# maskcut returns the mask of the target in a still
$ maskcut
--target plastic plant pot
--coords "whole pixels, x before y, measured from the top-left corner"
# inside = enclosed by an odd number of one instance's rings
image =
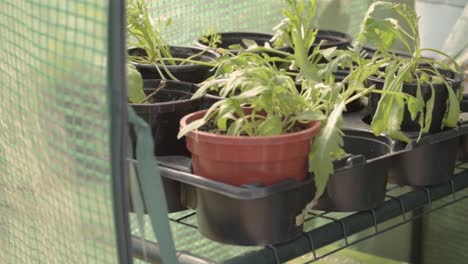
[[[241,45],[245,49],[249,48],[243,43],[243,39],[254,41],[256,42],[258,46],[264,46],[265,43],[269,43],[273,48],[273,43],[270,42],[274,35],[266,33],[246,32],[222,32],[217,34],[219,34],[221,38],[221,42],[217,47],[229,50],[232,54],[237,54],[244,51],[243,49],[233,49],[229,46],[236,45]],[[205,49],[216,50],[215,48],[212,48],[201,42],[199,38],[195,41],[195,45],[201,48]],[[288,51],[291,49],[286,46],[276,48],[281,51]],[[278,54],[270,53],[269,55],[273,56]]]
[[[178,80],[193,83],[200,83],[202,82],[212,75],[211,67],[197,64],[187,64],[183,65],[166,65],[167,70]],[[216,53],[198,48],[194,47],[180,46],[171,46],[170,49],[171,53],[174,58],[180,58],[185,59],[200,53],[200,55],[191,59],[206,62],[215,60],[218,56]],[[154,64],[147,64],[133,63],[141,74],[143,79],[163,79]],[[136,48],[130,48],[127,54],[134,56],[146,56],[146,52],[142,49]],[[160,71],[164,74],[165,79],[172,79],[167,74],[162,67],[159,67]]]
[[[335,174],[330,176],[326,189],[315,209],[330,211],[335,211],[346,212],[368,210],[375,208],[385,200],[387,178],[389,170],[392,141],[391,139],[383,136],[375,136],[371,133],[366,131],[350,130],[345,130],[344,143],[344,149],[348,155],[343,159],[335,163]]]
[[[447,89],[443,83],[435,83],[433,85],[435,93],[435,97],[434,106],[432,114],[432,122],[429,131],[431,133],[442,131],[442,124],[447,108],[447,104],[448,94]],[[417,121],[413,121],[406,105],[405,104],[404,117],[401,126],[401,131],[419,131],[420,127]],[[455,92],[460,88],[463,81],[463,75],[456,72],[446,71],[447,80]],[[381,96],[379,93],[371,93],[369,96],[369,105],[371,116],[375,113]],[[412,83],[406,83],[403,85],[402,92],[415,96],[417,92],[417,82]],[[421,91],[424,101],[427,102],[431,96],[431,87],[426,84],[421,84]],[[368,79],[368,86],[375,85],[377,89],[382,89],[384,84],[384,80],[373,77]]]
[[[307,171],[308,165],[307,159],[311,144],[320,127],[320,121],[315,121],[308,124],[306,129],[297,132],[276,136],[255,137],[241,136],[229,136],[199,131],[193,131],[187,134],[186,138],[187,146],[192,155],[192,166],[195,174],[217,181],[237,186],[248,184],[254,184],[269,185],[290,179],[304,180],[308,175]],[[181,128],[188,124],[203,117],[207,111],[203,110],[186,116],[181,121]]]
[[[448,130],[433,134],[430,134],[424,137],[418,142],[414,141],[406,146],[405,151],[398,155],[393,156],[391,159],[389,182],[401,185],[406,185],[422,187],[426,186],[435,185],[447,182],[452,178],[456,162],[457,152],[460,140],[460,130],[456,129],[448,129]]]
[[[151,127],[153,136],[155,143],[155,156],[178,155],[182,155],[189,156],[184,139],[178,140],[177,135],[179,128],[179,123],[182,117],[199,109],[202,98],[191,98],[194,87],[193,84],[189,83],[174,81],[166,81],[166,86],[157,93],[153,98],[151,104],[131,104],[137,114],[147,122]],[[145,81],[145,93],[149,96],[159,85],[161,80],[154,80],[150,81]]]
[[[392,154],[390,158],[390,165],[388,182],[400,185],[405,185],[421,187],[440,184],[449,181],[453,175],[460,138],[468,133],[467,127],[447,129],[436,133],[430,133],[425,135],[418,141],[419,132],[403,132],[407,137],[411,139],[410,143],[393,140],[392,147]],[[370,132],[372,131],[369,125],[370,121],[367,114],[363,113],[357,113],[350,116],[345,125],[346,128],[353,128]]]

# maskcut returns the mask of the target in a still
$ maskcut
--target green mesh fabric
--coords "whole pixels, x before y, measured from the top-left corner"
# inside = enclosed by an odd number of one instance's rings
[[[468,224],[468,200],[464,200],[454,204],[424,218],[422,252],[422,262],[429,264],[443,263],[446,264],[456,264],[464,262],[468,259],[468,253],[466,249],[468,248],[468,231],[466,227]],[[464,190],[457,193],[457,196],[463,196],[468,194],[468,190]],[[444,202],[450,202],[453,197],[447,197]],[[441,202],[437,202],[432,206],[440,206]]]
[[[282,17],[281,10],[285,3],[285,0],[224,0],[220,1],[206,0],[193,0],[189,1],[179,0],[150,0],[151,13],[156,21],[167,21],[169,18],[173,24],[164,32],[166,37],[171,43],[178,44],[189,44],[209,30],[214,30],[219,32],[230,31],[271,32],[273,27],[280,21]],[[353,36],[357,34],[359,28],[359,24],[367,9],[369,0],[317,0],[317,14],[316,25],[322,29],[337,30],[349,33]]]
[[[11,1],[0,0],[0,205],[0,263],[117,263],[117,251],[112,202],[110,151],[110,117],[106,93],[107,79],[106,61],[107,57],[108,1],[82,0],[53,1],[33,0]]]

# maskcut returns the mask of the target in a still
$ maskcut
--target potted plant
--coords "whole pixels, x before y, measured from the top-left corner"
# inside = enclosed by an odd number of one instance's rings
[[[127,64],[128,96],[129,102],[136,114],[146,121],[151,128],[154,141],[154,154],[160,159],[164,159],[164,156],[179,155],[189,155],[184,140],[177,140],[176,136],[181,117],[198,109],[200,102],[200,98],[191,98],[191,91],[197,90],[194,84],[177,81],[161,80],[143,80],[140,73],[136,70],[134,65]],[[163,183],[169,212],[176,212],[186,209],[181,200],[181,183],[167,178],[163,178]],[[134,146],[137,140],[134,135],[130,133]]]
[[[147,9],[147,4],[145,0],[129,0],[127,6],[127,28],[129,44],[129,60],[135,65],[137,69],[142,75],[143,79],[167,79],[178,80],[195,83],[200,83],[210,76],[210,70],[217,55],[210,51],[194,47],[180,46],[173,46],[168,44],[164,39],[162,35],[163,27],[170,24],[170,20],[166,23],[159,23],[159,28],[154,27]]]
[[[333,78],[326,78],[326,83],[304,78],[299,91],[293,78],[284,71],[278,69],[266,62],[262,63],[257,54],[248,56],[256,58],[256,63],[248,63],[241,67],[225,64],[227,69],[236,69],[204,83],[201,89],[208,90],[212,87],[216,87],[221,95],[230,96],[217,102],[208,110],[188,115],[182,119],[179,137],[187,135],[187,146],[192,153],[193,171],[197,175],[238,186],[245,184],[257,184],[270,185],[291,178],[302,180],[307,177],[307,167],[314,175],[317,191],[314,201],[304,211],[308,210],[315,204],[325,188],[328,178],[333,172],[333,161],[341,157],[343,141],[339,127],[346,104],[368,93],[370,89],[358,84],[358,80],[364,78],[357,76],[358,71],[352,71],[346,80],[352,82],[346,89],[342,83],[336,83]],[[330,64],[328,68],[322,69],[324,75],[332,76],[336,66]],[[288,144],[300,151],[296,154],[286,148]],[[287,164],[296,166],[286,170],[280,166]],[[369,61],[367,67],[380,67]],[[308,52],[304,48],[302,57],[307,58]],[[290,132],[296,131],[299,124],[303,126],[298,132]],[[225,62],[237,63],[234,59]],[[322,128],[317,135],[318,126]],[[290,139],[297,142],[287,143]],[[318,140],[312,140],[316,135]],[[317,125],[319,119],[321,124]]]
[[[300,30],[307,27],[308,18],[313,13],[316,1],[310,0],[307,6],[303,1],[288,1],[289,24],[283,21],[276,31],[277,40],[285,36],[294,51],[293,67],[299,72],[292,78],[289,72],[279,69],[269,63],[268,59],[256,54],[242,53],[234,57],[219,60],[215,75],[209,80],[203,83],[197,92],[199,96],[210,90],[216,90],[222,98],[227,98],[215,103],[209,110],[192,115],[183,119],[182,128],[179,137],[187,134],[189,139],[188,143],[189,149],[193,148],[191,138],[199,139],[198,132],[208,137],[206,131],[196,131],[200,128],[206,128],[206,122],[216,129],[220,129],[229,136],[236,138],[240,134],[232,134],[226,123],[230,118],[229,127],[237,129],[233,131],[243,131],[237,126],[231,126],[237,122],[246,122],[247,128],[252,125],[248,119],[253,118],[251,113],[242,113],[241,108],[248,105],[254,110],[256,119],[258,111],[265,111],[263,100],[272,100],[271,93],[279,86],[284,86],[281,91],[288,96],[288,100],[298,100],[296,113],[287,113],[275,112],[275,120],[281,120],[285,117],[291,118],[305,110],[323,114],[322,129],[318,136],[322,140],[317,144],[313,144],[312,151],[315,155],[310,155],[310,164],[309,169],[316,175],[318,187],[318,193],[322,192],[328,176],[333,172],[333,160],[338,157],[341,152],[342,139],[339,127],[342,115],[346,108],[346,104],[350,103],[369,93],[371,89],[362,85],[368,76],[354,69],[340,82],[335,82],[334,73],[340,65],[349,64],[357,60],[363,68],[378,69],[383,62],[365,61],[351,53],[345,53],[334,48],[326,50],[315,49],[313,55],[318,57],[318,54],[336,62],[327,64],[321,67],[315,62],[310,60],[309,49],[314,41],[314,30]],[[239,137],[238,139],[247,139],[253,136],[263,135],[252,133],[247,137]],[[281,107],[281,102],[269,101],[271,105],[277,104]],[[299,90],[296,84],[297,79],[302,81]],[[287,134],[288,130],[281,129],[275,131]],[[253,124],[261,125],[258,121],[252,120]],[[305,177],[306,170],[303,170],[301,178]],[[336,157],[332,157],[329,153],[337,153]],[[192,151],[193,158],[202,160],[194,155]],[[349,82],[346,88],[343,82]],[[234,170],[222,169],[234,173]],[[272,113],[266,112],[267,116]]]
[[[449,56],[438,50],[420,47],[418,22],[418,18],[414,10],[403,4],[397,4],[381,1],[377,1],[371,5],[365,19],[362,24],[362,28],[357,41],[357,46],[362,48],[362,43],[368,42],[378,47],[379,57],[388,61],[386,67],[380,71],[376,71],[374,76],[369,79],[369,85],[375,85],[376,89],[387,92],[382,95],[378,92],[372,93],[369,99],[372,117],[372,128],[376,134],[386,133],[399,140],[408,141],[407,137],[403,135],[400,131],[419,131],[421,135],[428,132],[435,133],[446,127],[456,127],[460,114],[460,103],[462,92],[461,86],[463,79],[459,66]],[[376,7],[391,10],[400,15],[400,19],[378,19],[372,16]],[[388,51],[395,41],[400,41],[408,50],[410,57],[402,57]],[[430,52],[443,55],[448,59],[449,63],[441,62],[421,55],[426,52]],[[401,22],[405,22],[410,30],[406,30],[401,27]]]
[[[231,74],[229,79],[224,79],[226,89],[238,89],[238,84],[246,88],[238,94],[215,103],[210,109],[188,115],[181,120],[181,128],[178,137],[187,136],[187,146],[192,155],[194,173],[208,178],[238,186],[252,183],[268,185],[282,181],[288,178],[305,179],[307,175],[307,156],[310,150],[310,144],[319,131],[320,123],[324,116],[320,111],[325,104],[308,102],[297,90],[294,81],[289,77],[277,71],[271,67],[259,66],[238,70]]]
[[[394,158],[389,180],[394,183],[418,186],[424,186],[442,183],[450,179],[455,163],[457,141],[459,137],[447,137],[443,135],[455,134],[448,129],[457,127],[460,117],[460,103],[463,91],[462,87],[463,77],[459,67],[453,59],[439,50],[420,47],[418,18],[414,10],[403,4],[399,4],[377,1],[372,4],[361,26],[361,31],[355,45],[358,51],[365,42],[377,46],[378,50],[373,59],[387,61],[385,67],[375,71],[368,81],[369,85],[375,87],[374,93],[369,95],[369,105],[371,117],[370,125],[373,132],[377,135],[384,133],[399,141],[407,142],[409,151]],[[399,15],[399,19],[377,19],[372,15],[376,9],[387,9]],[[395,41],[399,41],[408,51],[410,57],[403,57],[389,51]],[[429,57],[423,57],[427,53],[437,54],[446,58],[447,62],[438,61]],[[402,23],[406,23],[408,31],[402,27]],[[425,160],[424,164],[415,161]]]
[[[143,80],[140,74],[133,65],[129,64],[127,68],[129,76],[129,87],[128,92],[130,104],[138,115],[148,123],[151,128],[155,144],[155,156],[183,155],[188,156],[189,154],[185,146],[185,140],[178,140],[176,136],[179,128],[179,122],[181,118],[187,114],[197,111],[200,105],[201,98],[192,97],[192,92],[198,88],[193,84],[184,82],[168,80]]]
[[[305,49],[309,55],[308,59],[317,63],[325,63],[328,61],[317,50],[346,49],[351,46],[351,37],[347,34],[335,31],[314,29],[313,22],[316,10],[316,0],[311,0],[299,2],[295,0],[286,0],[288,8],[283,10],[283,15],[284,17],[278,25],[274,28],[275,34],[272,41],[276,46],[286,45],[291,47],[293,50],[293,54],[297,52],[302,53],[302,49]],[[298,42],[299,38],[303,41]]]

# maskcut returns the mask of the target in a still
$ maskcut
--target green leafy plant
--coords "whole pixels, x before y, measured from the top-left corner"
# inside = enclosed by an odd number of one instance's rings
[[[211,107],[203,118],[192,123],[182,129],[179,133],[179,138],[191,131],[212,123],[214,127],[211,132],[229,135],[266,136],[285,134],[294,131],[303,124],[315,120],[322,120],[324,116],[321,111],[323,105],[318,97],[313,100],[306,98],[298,91],[292,78],[268,66],[260,65],[235,70],[226,78],[212,80],[208,85],[222,85],[226,91],[231,90],[238,90],[239,94],[218,102]],[[249,114],[244,113],[243,108],[249,106],[253,111]]]
[[[316,194],[314,199],[297,218],[299,225],[306,212],[314,206],[324,191],[329,177],[334,171],[333,164],[334,160],[341,158],[344,152],[341,128],[342,116],[347,104],[373,91],[375,87],[366,87],[364,84],[368,77],[373,74],[386,63],[386,59],[376,60],[364,60],[357,51],[332,49],[321,50],[320,46],[309,52],[315,40],[316,31],[312,29],[311,21],[315,10],[315,0],[306,1],[287,0],[288,8],[284,10],[285,17],[277,27],[274,39],[279,46],[285,43],[293,47],[294,54],[252,45],[251,50],[269,51],[281,55],[281,58],[273,58],[264,53],[260,54],[246,52],[235,56],[219,58],[214,76],[209,80],[205,81],[195,96],[200,96],[211,90],[217,91],[220,96],[228,98],[213,105],[202,119],[195,121],[179,132],[179,138],[189,132],[203,127],[208,123],[214,124],[212,132],[233,135],[259,136],[288,133],[295,123],[302,123],[321,119],[321,129],[312,146],[309,158],[309,171],[315,174]],[[350,68],[350,74],[341,82],[335,82],[334,72],[341,67]],[[273,62],[284,62],[290,65],[289,69],[299,71],[295,72],[278,69]],[[245,115],[241,110],[243,106],[250,106],[255,110],[249,115]],[[318,62],[324,56],[330,63],[320,65]]]
[[[146,0],[127,0],[127,18],[128,46],[138,48],[144,51],[145,54],[132,55],[128,57],[129,61],[144,64],[153,64],[161,77],[167,76],[174,80],[178,79],[168,70],[167,65],[173,65],[196,64],[209,66],[213,66],[213,63],[197,60],[205,51],[202,51],[187,58],[174,58],[171,52],[170,46],[165,40],[163,36],[163,29],[171,25],[172,21],[171,18],[164,22],[153,23],[150,14],[149,14]],[[165,74],[162,73],[163,70]]]
[[[218,48],[219,44],[222,44],[221,35],[216,32],[217,31],[213,29],[209,29],[206,34],[202,36],[199,40],[202,43],[212,48]]]
[[[357,70],[352,70],[350,74],[345,80],[349,83],[347,88],[342,82],[335,82],[332,73],[336,64],[328,64],[328,68],[322,68],[325,81],[316,82],[310,79],[302,79],[299,89],[293,78],[281,70],[262,60],[262,56],[255,54],[250,54],[236,57],[225,61],[223,73],[219,75],[214,79],[204,82],[202,89],[208,90],[212,87],[219,89],[220,95],[228,98],[214,104],[203,118],[191,123],[179,132],[179,138],[192,131],[211,124],[209,132],[231,135],[241,135],[256,136],[277,135],[291,132],[295,125],[321,119],[321,129],[312,146],[309,156],[309,171],[314,173],[317,192],[315,198],[298,218],[299,225],[305,213],[313,207],[323,193],[329,177],[334,171],[333,162],[341,158],[344,152],[342,148],[343,142],[340,126],[342,122],[342,117],[346,104],[372,91],[373,87],[369,88],[362,84],[368,76]],[[338,53],[330,58],[344,62],[351,63],[354,52],[347,55]],[[371,60],[361,66],[367,68],[371,73],[380,66]],[[254,108],[251,114],[244,114],[242,109],[245,105]]]
[[[460,72],[460,68],[452,58],[443,52],[433,49],[420,47],[418,17],[413,9],[404,4],[398,4],[381,1],[376,1],[370,7],[361,25],[361,31],[354,45],[359,49],[366,42],[377,46],[378,50],[374,56],[378,60],[386,60],[385,71],[376,71],[376,75],[381,78],[385,78],[383,93],[372,121],[372,128],[375,134],[386,133],[396,139],[410,141],[400,130],[403,119],[404,106],[407,105],[412,119],[418,122],[421,128],[419,136],[428,132],[432,122],[432,115],[435,97],[434,84],[443,83],[448,93],[447,112],[441,126],[450,127],[455,127],[459,119],[460,112],[459,105],[462,95],[462,89],[454,91],[441,69]],[[393,52],[388,52],[396,41],[401,43],[412,56],[407,58],[398,57]],[[379,19],[373,16],[376,9],[390,10],[397,15],[398,19],[393,18]],[[417,83],[417,92],[416,97],[407,94],[402,91],[403,83]],[[422,56],[427,52],[442,55],[450,62],[446,63]],[[424,84],[431,87],[431,97],[426,103],[423,99],[421,89]],[[404,30],[403,23],[409,28]]]
[[[283,11],[283,18],[278,25],[274,28],[275,34],[272,40],[275,46],[288,45],[293,49],[292,57],[286,57],[292,59],[292,63],[289,68],[291,70],[299,70],[298,79],[304,78],[309,79],[319,80],[322,78],[318,74],[318,64],[322,57],[329,55],[336,49],[334,48],[325,50],[321,50],[321,45],[323,42],[319,43],[313,50],[311,50],[315,42],[318,31],[313,29],[313,22],[316,11],[316,0],[301,1],[293,0],[286,0],[287,6]]]
[[[162,35],[162,30],[173,22],[169,19],[164,23],[157,23],[158,27],[156,28],[151,19],[148,9],[147,4],[145,0],[129,0],[127,3],[127,28],[128,36],[130,39],[130,46],[134,46],[142,49],[147,53],[144,58],[138,57],[132,57],[132,60],[140,60],[149,61],[155,63],[161,63],[160,58],[167,58],[166,64],[167,63],[174,65],[175,61],[171,60],[172,56],[169,45],[164,39]]]
[[[176,63],[171,53],[169,44],[164,39],[162,35],[163,28],[170,25],[171,21],[170,19],[163,23],[158,23],[159,27],[155,28],[148,11],[146,0],[127,0],[127,18],[128,46],[142,49],[146,53],[141,56],[129,56],[129,60],[133,62],[158,65],[156,69],[162,77],[163,75],[160,68],[172,79],[176,79],[165,66],[166,64],[175,65]]]

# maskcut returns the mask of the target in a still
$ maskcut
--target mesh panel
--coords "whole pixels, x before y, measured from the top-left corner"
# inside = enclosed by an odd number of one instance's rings
[[[423,249],[423,257],[422,262],[429,264],[443,263],[446,264],[455,264],[465,262],[468,258],[468,253],[466,249],[468,248],[468,230],[465,228],[468,223],[468,200],[463,200],[439,211],[424,218]],[[457,193],[458,197],[468,194],[468,190],[464,190]],[[446,202],[449,202],[452,197],[445,198]],[[439,206],[441,202],[437,202],[432,206]]]
[[[0,211],[0,258],[2,263],[116,263],[117,259],[112,202],[109,143],[109,116],[106,92],[107,16],[109,1],[81,0],[56,1],[30,0],[15,1],[0,0]]]
[[[210,29],[217,31],[240,31],[263,32],[272,32],[272,28],[279,22],[282,17],[281,10],[285,2],[284,0],[225,0],[221,1],[203,0],[193,0],[189,1],[179,0],[150,0],[151,12],[156,21],[171,19],[173,24],[164,32],[167,38],[171,43],[182,44],[191,44],[196,39],[205,33]],[[352,1],[342,0],[319,0],[317,3],[317,14],[316,25],[320,28],[324,29],[337,30],[349,33],[354,36],[358,32],[359,24],[367,9],[369,0],[356,0]]]

